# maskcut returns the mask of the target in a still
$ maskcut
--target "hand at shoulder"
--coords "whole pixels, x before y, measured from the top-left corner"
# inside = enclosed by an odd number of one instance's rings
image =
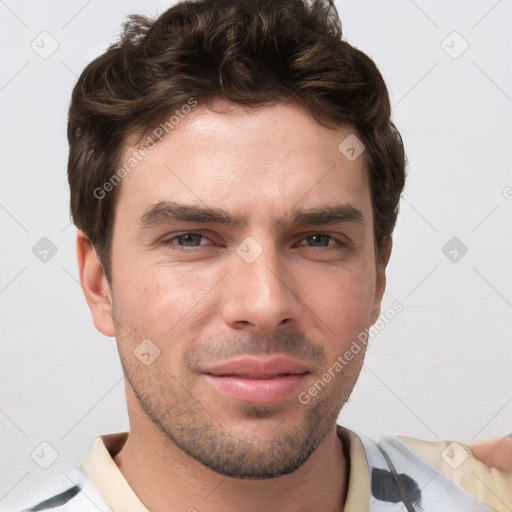
[[[500,470],[512,470],[512,437],[505,437],[502,438],[479,442],[469,445],[475,457],[476,458],[488,466],[496,468]]]

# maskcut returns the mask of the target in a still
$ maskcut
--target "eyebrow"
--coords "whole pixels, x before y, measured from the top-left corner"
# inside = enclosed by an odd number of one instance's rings
[[[247,216],[241,215],[234,215],[220,208],[199,206],[174,202],[165,200],[149,206],[141,216],[137,218],[138,227],[143,229],[164,224],[168,224],[179,221],[202,223],[213,223],[233,227],[239,227],[247,225]],[[321,206],[309,209],[293,208],[290,214],[284,217],[274,219],[276,226],[285,227],[292,225],[308,226],[324,224],[351,223],[364,224],[364,215],[357,207],[348,204]]]

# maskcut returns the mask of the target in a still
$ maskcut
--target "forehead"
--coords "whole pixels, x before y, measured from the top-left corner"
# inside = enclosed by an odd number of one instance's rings
[[[338,148],[348,136],[354,137],[355,130],[347,126],[331,129],[322,126],[299,105],[280,103],[271,106],[246,108],[226,101],[218,100],[212,104],[213,112],[205,105],[199,104],[180,116],[175,116],[167,128],[169,132],[159,139],[152,132],[140,142],[149,148],[144,157],[140,158],[140,147],[127,147],[123,159],[126,163],[138,151],[137,163],[122,181],[116,208],[132,218],[138,218],[149,205],[168,199],[183,203],[231,208],[263,218],[266,212],[274,219],[282,212],[289,211],[291,206],[314,207],[320,204],[351,204],[364,211],[371,209],[365,154],[352,161]]]

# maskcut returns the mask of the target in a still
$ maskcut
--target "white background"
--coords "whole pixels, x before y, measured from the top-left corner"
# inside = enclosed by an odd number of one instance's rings
[[[389,86],[396,121],[404,139],[409,161],[409,173],[389,267],[384,309],[399,300],[404,310],[372,340],[362,375],[339,422],[370,437],[386,431],[427,439],[455,439],[465,442],[512,433],[512,173],[511,169],[512,101],[512,2],[508,0],[429,0],[345,0],[337,2],[347,39],[375,59]],[[127,430],[128,424],[122,375],[115,342],[95,331],[77,276],[74,226],[70,224],[66,170],[67,155],[66,118],[71,90],[80,71],[114,40],[127,13],[154,14],[171,4],[151,1],[48,0],[44,2],[0,0],[0,28],[3,60],[0,71],[1,147],[0,221],[1,225],[0,278],[1,343],[0,378],[0,500],[7,499],[58,472],[76,466],[89,453],[96,435]],[[56,462],[45,470],[36,464],[30,454],[45,440],[59,453]],[[44,60],[30,46],[46,30],[60,46]],[[31,248],[44,236],[57,246],[58,253],[45,264],[35,257]],[[469,248],[467,254],[454,263],[442,253],[442,247],[455,235]],[[454,59],[466,42],[470,47]]]

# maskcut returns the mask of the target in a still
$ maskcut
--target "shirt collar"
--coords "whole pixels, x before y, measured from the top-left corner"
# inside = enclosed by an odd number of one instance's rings
[[[114,512],[149,512],[132,489],[116,464],[113,458],[121,449],[128,438],[129,432],[120,432],[96,437],[91,454],[82,461],[81,465],[88,474],[105,501]],[[342,441],[344,453],[346,457],[349,476],[347,495],[344,512],[369,512],[370,491],[368,469],[361,440],[355,433],[339,425],[337,429],[338,435]]]

